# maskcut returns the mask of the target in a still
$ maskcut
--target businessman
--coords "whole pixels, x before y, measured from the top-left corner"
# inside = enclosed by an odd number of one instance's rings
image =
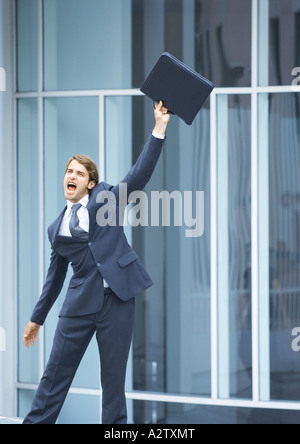
[[[49,361],[35,397],[31,411],[25,419],[23,424],[55,424],[79,365],[93,336],[96,335],[100,355],[101,369],[101,382],[103,391],[102,424],[126,424],[127,418],[125,391],[126,368],[132,339],[135,297],[153,284],[137,255],[128,244],[122,226],[98,225],[97,220],[97,213],[101,207],[113,195],[118,205],[120,185],[114,186],[99,182],[97,167],[91,159],[83,155],[73,156],[67,165],[64,180],[64,191],[67,202],[66,207],[47,231],[52,250],[50,266],[42,293],[24,333],[23,339],[24,345],[28,348],[38,341],[39,331],[63,287],[70,262],[74,272],[59,316],[59,320]],[[155,127],[139,158],[122,182],[127,184],[128,197],[133,191],[141,191],[151,178],[161,153],[170,116],[161,101],[154,110],[155,120]]]

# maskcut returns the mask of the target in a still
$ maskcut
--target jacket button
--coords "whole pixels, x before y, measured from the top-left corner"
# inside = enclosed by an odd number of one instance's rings
[[[88,246],[91,246],[92,244],[92,242],[90,242],[89,241]]]
[[[99,264],[98,262],[97,267],[100,268],[101,266],[100,262]]]

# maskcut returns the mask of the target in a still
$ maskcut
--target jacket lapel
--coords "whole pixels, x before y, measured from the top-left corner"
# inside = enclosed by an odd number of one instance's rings
[[[52,244],[54,243],[55,238],[59,231],[59,229],[63,219],[63,217],[67,209],[67,206],[66,206],[60,215],[53,223],[49,228],[48,230],[49,238]]]
[[[89,212],[89,236],[91,236],[94,230],[97,225],[97,219],[96,221],[97,212],[101,204],[97,204],[96,200],[99,193],[105,191],[106,191],[104,185],[103,187],[103,183],[100,183],[93,189],[90,195],[89,202],[87,206],[87,208]]]

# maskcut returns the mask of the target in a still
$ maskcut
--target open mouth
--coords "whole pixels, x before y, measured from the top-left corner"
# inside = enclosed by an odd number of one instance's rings
[[[75,192],[77,188],[76,184],[72,182],[71,182],[67,184],[67,190],[71,193]]]

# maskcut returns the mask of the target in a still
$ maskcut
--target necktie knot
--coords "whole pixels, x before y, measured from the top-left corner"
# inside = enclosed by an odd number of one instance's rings
[[[72,214],[76,214],[82,206],[79,202],[78,204],[74,204],[71,208]]]

